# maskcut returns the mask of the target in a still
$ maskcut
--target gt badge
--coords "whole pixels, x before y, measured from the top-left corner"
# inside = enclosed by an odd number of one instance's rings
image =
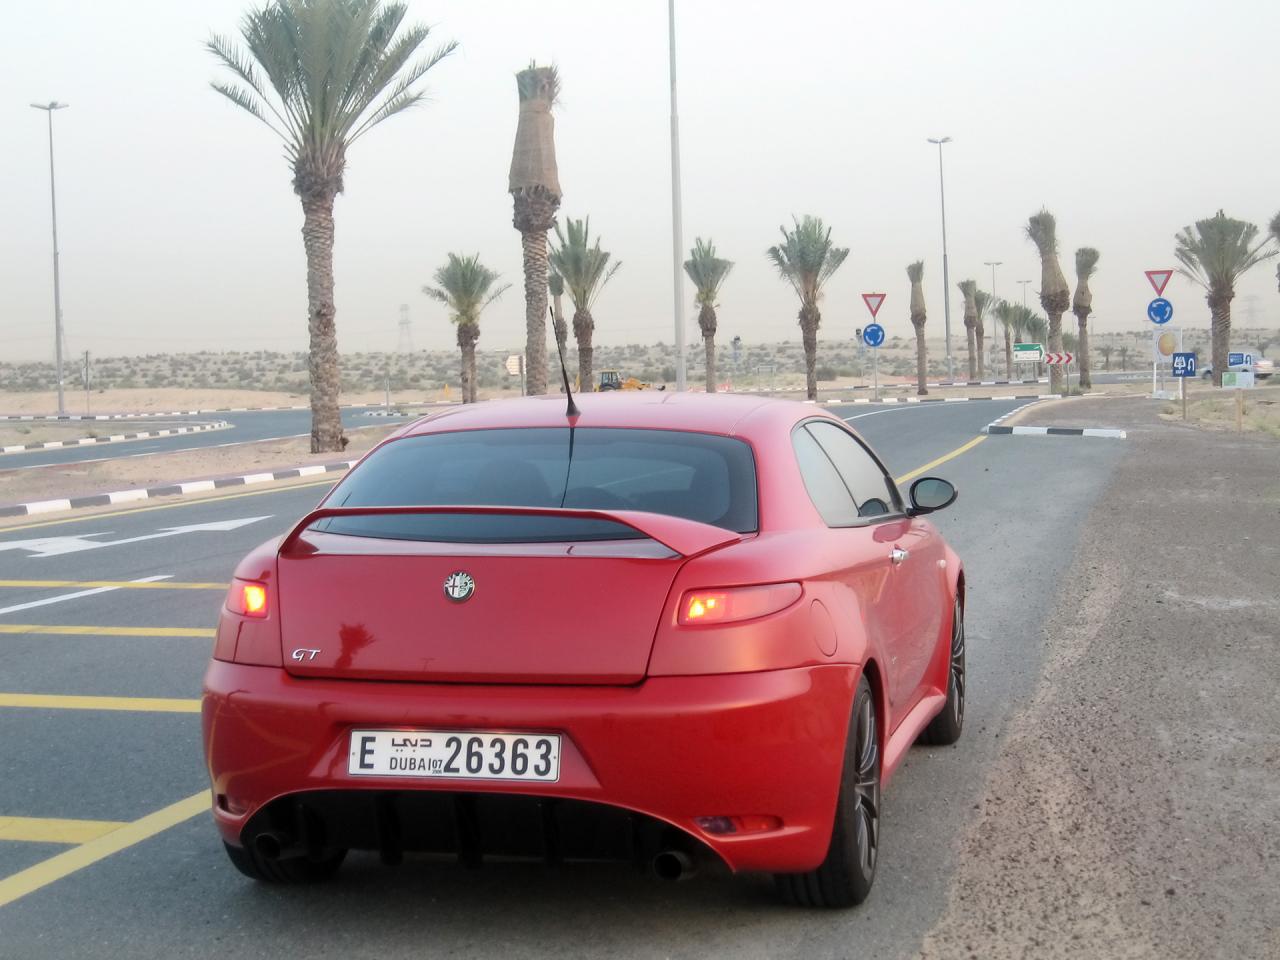
[[[471,597],[475,589],[475,580],[467,573],[460,570],[449,575],[444,582],[444,592],[449,599],[455,602],[464,602]]]

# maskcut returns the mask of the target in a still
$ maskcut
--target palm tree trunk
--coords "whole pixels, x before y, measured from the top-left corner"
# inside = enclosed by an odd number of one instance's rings
[[[1227,296],[1211,291],[1206,298],[1211,311],[1211,355],[1213,384],[1221,388],[1223,372],[1227,372],[1231,325],[1231,296]]]
[[[800,310],[799,318],[802,331],[802,339],[805,356],[806,381],[807,399],[816,400],[817,396],[816,363],[817,341],[817,330],[820,323],[820,312],[815,305],[806,305]]]
[[[973,381],[977,379],[977,373],[975,349],[975,329],[973,326],[966,324],[966,336],[968,375],[968,380]]]
[[[1092,386],[1090,372],[1091,368],[1089,338],[1087,321],[1088,315],[1082,316],[1077,315],[1078,331],[1078,350],[1077,365],[1079,386],[1084,389]]]
[[[1062,318],[1064,310],[1048,311],[1048,352],[1062,353]],[[1050,392],[1058,393],[1064,389],[1063,366],[1058,364],[1049,365]]]
[[[985,374],[984,356],[985,344],[985,332],[983,327],[975,327],[974,335],[975,335],[977,366],[977,379],[981,380]]]
[[[525,362],[526,370],[526,393],[531,396],[545,394],[547,386],[546,323],[548,288],[548,243],[545,229],[522,230],[522,243],[527,335]]]
[[[553,324],[555,337],[560,351],[564,350],[566,346],[568,331],[563,312],[561,295],[554,295],[553,300]]]
[[[573,327],[578,349],[579,373],[579,392],[594,392],[592,363],[593,359],[592,337],[594,326],[593,318],[586,308],[577,308],[573,318]]]
[[[706,388],[708,394],[716,392],[716,364],[714,339],[717,325],[717,320],[714,308],[710,303],[703,303],[700,310],[698,320],[704,341]]]
[[[334,193],[303,196],[304,225],[302,231],[306,255],[309,319],[309,372],[311,384],[311,409],[312,413],[311,452],[338,452],[346,446],[347,440],[343,435],[339,405],[340,369],[336,338],[333,268],[334,223],[333,218]]]
[[[922,396],[928,394],[927,385],[927,352],[924,332],[925,320],[918,322],[912,321],[915,330],[917,370],[917,394]]]
[[[1012,348],[1011,331],[1007,325],[1004,330],[1004,339],[1006,370],[1006,380],[1013,381],[1012,370]]]

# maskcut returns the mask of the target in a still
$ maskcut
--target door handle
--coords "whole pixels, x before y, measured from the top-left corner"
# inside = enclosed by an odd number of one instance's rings
[[[890,553],[890,560],[895,565],[899,565],[909,557],[909,551],[902,549],[898,547],[894,547]]]

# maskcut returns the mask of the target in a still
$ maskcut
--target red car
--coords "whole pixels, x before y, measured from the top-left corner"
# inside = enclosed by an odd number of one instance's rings
[[[964,575],[958,558],[923,515],[952,503],[954,487],[934,477],[914,481],[906,503],[880,461],[848,425],[812,405],[747,396],[639,393],[584,396],[571,416],[562,397],[544,397],[453,408],[408,425],[372,451],[289,533],[254,550],[236,569],[205,680],[202,728],[217,823],[234,866],[257,880],[293,882],[328,878],[351,849],[371,850],[394,864],[407,852],[451,855],[470,865],[490,856],[633,860],[670,879],[686,874],[703,858],[717,858],[734,871],[772,871],[784,896],[801,904],[838,907],[862,902],[875,878],[882,788],[913,742],[952,743],[960,736],[964,704]]]

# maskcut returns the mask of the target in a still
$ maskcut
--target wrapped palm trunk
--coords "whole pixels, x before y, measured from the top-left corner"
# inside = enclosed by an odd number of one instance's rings
[[[925,327],[927,320],[926,306],[923,291],[923,261],[917,261],[906,268],[911,285],[910,300],[910,319],[914,329],[916,342],[917,394],[921,396],[928,394],[927,385],[927,350],[925,338]]]
[[[799,319],[802,331],[802,341],[805,355],[806,395],[809,400],[817,400],[816,360],[817,346],[817,332],[821,318],[819,309],[814,304],[806,304],[799,313]]]
[[[547,232],[553,226],[562,195],[559,182],[554,142],[554,120],[551,111],[558,92],[558,78],[554,68],[532,66],[516,75],[520,103],[515,143],[509,177],[509,188],[514,204],[513,226],[521,233],[526,311],[526,382],[528,395],[544,394],[547,388],[546,322],[548,291],[548,251]]]
[[[704,303],[700,309],[698,321],[703,337],[704,345],[706,380],[706,392],[710,394],[716,392],[715,338],[717,320],[714,308],[708,303]]]

